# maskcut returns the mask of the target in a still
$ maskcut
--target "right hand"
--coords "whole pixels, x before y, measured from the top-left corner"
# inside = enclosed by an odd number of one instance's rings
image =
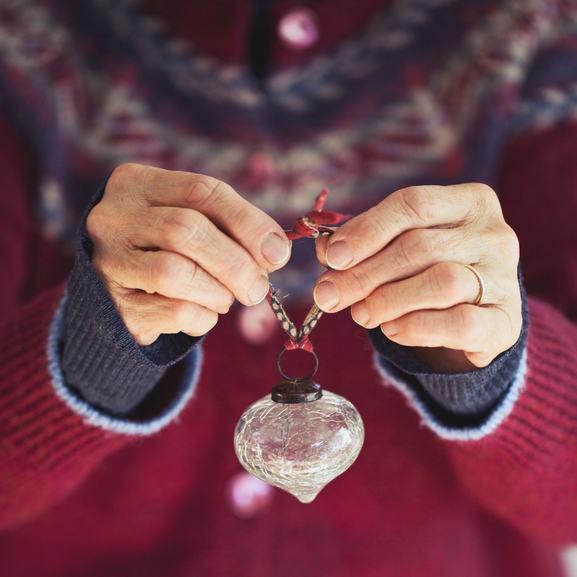
[[[183,332],[192,336],[204,335],[217,323],[218,315],[228,311],[235,298],[245,305],[253,305],[263,300],[268,292],[268,274],[284,265],[290,257],[290,242],[279,225],[274,220],[242,198],[228,185],[212,177],[183,172],[171,171],[134,164],[125,164],[115,170],[108,181],[103,198],[89,213],[86,225],[88,234],[93,244],[92,264],[108,291],[128,330],[140,345],[151,345],[161,334]]]

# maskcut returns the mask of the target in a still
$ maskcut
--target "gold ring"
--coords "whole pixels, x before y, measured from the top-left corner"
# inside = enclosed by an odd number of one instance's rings
[[[475,306],[481,306],[485,295],[485,284],[481,275],[475,268],[470,265],[463,263],[459,263],[461,264],[472,272],[476,277],[479,284],[479,291],[478,295],[476,299],[472,304]]]

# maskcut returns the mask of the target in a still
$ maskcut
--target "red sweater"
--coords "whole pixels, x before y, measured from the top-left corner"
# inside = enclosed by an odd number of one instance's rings
[[[372,349],[364,333],[345,313],[323,317],[313,337],[322,364],[317,378],[325,389],[344,395],[358,407],[366,426],[366,443],[355,465],[325,488],[313,503],[305,506],[280,490],[259,516],[244,520],[234,515],[225,497],[229,480],[240,468],[232,446],[233,429],[242,411],[278,380],[273,361],[284,339],[280,333],[263,345],[249,345],[237,331],[238,310],[224,317],[204,342],[202,374],[193,397],[177,419],[153,436],[122,434],[91,424],[54,392],[47,350],[48,332],[63,292],[62,280],[70,260],[38,233],[29,206],[28,158],[8,124],[3,120],[0,143],[0,167],[4,192],[0,197],[3,302],[0,347],[0,527],[0,567],[2,576],[156,576],[161,575],[230,576],[456,576],[558,576],[557,549],[577,538],[577,327],[570,321],[577,297],[575,203],[577,125],[565,121],[538,131],[524,131],[509,141],[502,157],[498,186],[506,217],[520,238],[526,287],[531,297],[526,379],[513,408],[488,434],[457,441],[458,434],[421,416],[375,369]],[[177,367],[164,378],[167,387],[181,376]]]

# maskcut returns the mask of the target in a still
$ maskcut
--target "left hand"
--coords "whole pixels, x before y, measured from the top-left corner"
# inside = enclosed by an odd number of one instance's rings
[[[504,220],[499,202],[493,190],[483,184],[464,184],[451,186],[417,186],[396,191],[376,206],[344,224],[330,237],[320,237],[317,241],[317,257],[329,270],[318,278],[314,292],[316,304],[325,312],[336,312],[350,306],[354,321],[366,328],[380,327],[388,338],[402,345],[413,347],[417,355],[432,368],[449,373],[485,367],[497,356],[516,343],[522,327],[521,297],[518,276],[519,246],[516,235]],[[480,293],[480,284],[474,273],[462,264],[472,265],[483,278],[486,290],[481,306],[473,305]]]

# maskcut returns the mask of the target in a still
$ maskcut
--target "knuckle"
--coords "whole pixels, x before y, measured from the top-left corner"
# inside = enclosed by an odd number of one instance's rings
[[[188,211],[180,209],[174,209],[166,212],[160,231],[162,246],[173,250],[180,251],[188,245],[192,245],[197,246],[203,244],[208,233],[208,222],[206,218],[194,211]]]
[[[428,327],[425,314],[420,311],[416,312],[410,313],[401,318],[398,324],[399,330],[398,334],[402,334],[409,341],[413,343],[419,342],[428,335]]]
[[[469,185],[474,195],[480,200],[484,201],[488,203],[492,203],[496,201],[498,204],[497,196],[494,190],[488,185],[484,183],[478,182],[474,182]]]
[[[369,209],[363,218],[363,233],[366,238],[382,238],[387,236],[387,224],[384,220],[379,210],[381,205],[377,205],[376,207]],[[325,247],[328,246],[329,238],[318,237],[323,239],[321,242],[324,243]],[[338,229],[335,235],[338,235]]]
[[[239,202],[229,203],[225,216],[226,221],[238,223],[241,229],[244,228],[254,231],[255,236],[260,236],[258,229],[261,223],[259,221],[260,211],[255,207],[249,203],[239,199]]]
[[[202,268],[192,261],[188,261],[182,275],[181,274],[180,280],[186,288],[190,291],[202,284],[205,274]]]
[[[444,294],[447,300],[451,302],[457,302],[463,297],[463,284],[461,266],[451,263],[447,263],[439,273],[439,283],[444,283]]]
[[[481,343],[483,340],[483,327],[478,314],[479,307],[465,306],[460,306],[456,308],[457,314],[456,325],[454,328],[458,340],[467,343]]]
[[[511,273],[514,278],[517,279],[517,267],[520,257],[520,244],[517,236],[514,231],[505,221],[501,221],[487,228],[479,239],[478,246],[480,260],[485,262],[493,267],[497,271]]]
[[[110,235],[110,222],[108,218],[107,212],[103,205],[99,203],[92,208],[89,213],[86,220],[86,230],[91,241],[95,244],[102,244]]]
[[[131,178],[138,173],[139,165],[135,163],[123,163],[115,168],[112,173],[110,177],[110,181],[115,182],[123,182]]]
[[[499,230],[499,245],[501,256],[509,257],[518,260],[520,253],[520,246],[518,238],[513,229],[507,224],[504,221]]]
[[[200,336],[205,334],[215,326],[218,320],[219,316],[216,312],[207,309],[201,306],[189,303],[185,301],[175,301],[173,305],[171,313],[171,323],[175,325],[176,329],[192,336]]]
[[[397,263],[402,264],[407,263],[412,266],[427,260],[438,257],[438,246],[434,239],[433,235],[427,234],[427,231],[423,229],[413,229],[402,234],[398,239],[400,251],[400,255],[404,263]]]
[[[151,176],[161,170],[158,169],[132,162],[128,162],[120,165],[115,168],[111,175],[107,186],[107,190],[111,187],[115,189],[122,190],[127,189],[128,185],[132,185],[136,183],[142,183],[150,179]]]
[[[378,324],[390,318],[390,312],[393,308],[390,298],[386,295],[385,287],[380,287],[365,299],[369,314],[369,319],[367,324],[376,326]]]
[[[144,345],[151,344],[155,339],[157,334],[148,325],[146,315],[142,314],[129,314],[124,308],[120,313],[127,329],[134,339],[139,345]]]
[[[459,270],[460,266],[453,263],[440,263],[440,264],[430,268],[427,276],[429,281],[429,287],[433,294],[437,294],[441,295],[444,303],[449,304],[453,304],[460,301],[463,295],[462,284],[462,278]]]
[[[165,318],[164,320],[166,324],[180,330],[189,324],[191,316],[191,312],[189,309],[189,303],[186,301],[174,299],[170,299],[168,305],[165,309]]]
[[[156,334],[146,330],[145,327],[135,326],[131,328],[127,327],[134,340],[140,345],[143,346],[151,344],[156,340]]]
[[[148,269],[149,284],[155,291],[164,294],[169,289],[182,281],[183,275],[183,270],[181,258],[177,254],[166,251],[158,251],[150,261],[149,270]]]
[[[502,220],[501,206],[496,193],[491,187],[483,183],[471,183],[469,186],[470,193],[472,197],[474,209],[473,210],[473,214],[479,219],[486,218],[486,215],[491,215]]]
[[[226,295],[221,298],[217,299],[217,302],[215,308],[215,312],[222,314],[226,314],[230,309],[234,302],[234,296],[231,292],[227,290]]]
[[[251,288],[259,279],[262,275],[259,268],[249,255],[243,251],[239,251],[228,263],[228,268],[226,273],[228,278],[233,285],[237,287],[237,291],[241,286],[243,291]]]
[[[429,187],[423,186],[414,186],[400,190],[401,207],[409,218],[414,219],[421,223],[426,223],[435,218],[438,211],[436,207],[437,205],[434,192]]]
[[[355,267],[348,270],[346,275],[343,275],[343,278],[345,286],[345,290],[350,293],[355,301],[368,296],[375,287],[375,281],[373,280],[368,272],[359,267]]]
[[[185,205],[208,205],[212,203],[218,191],[225,184],[215,178],[205,175],[201,175],[195,174],[186,179],[181,190],[181,199]]]
[[[468,359],[478,368],[483,368],[490,364],[497,355],[489,353],[483,352],[472,352],[467,354]]]
[[[199,318],[194,328],[188,333],[194,336],[200,336],[207,333],[209,331],[217,324],[219,317],[217,313],[210,311],[203,311],[204,313],[201,318]]]

